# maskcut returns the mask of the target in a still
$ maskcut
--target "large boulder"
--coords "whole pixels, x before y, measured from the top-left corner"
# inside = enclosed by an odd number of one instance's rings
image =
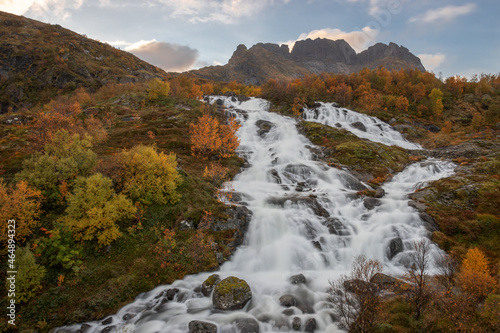
[[[295,298],[291,295],[284,295],[279,298],[280,305],[285,307],[289,307],[296,306],[297,303]]]
[[[246,281],[239,279],[235,277],[231,276],[223,280],[218,284],[216,286],[212,295],[212,300],[215,307],[220,310],[229,311],[242,309],[252,298],[252,293],[250,288]]]

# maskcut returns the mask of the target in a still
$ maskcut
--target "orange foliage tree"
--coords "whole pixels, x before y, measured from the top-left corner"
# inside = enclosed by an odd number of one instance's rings
[[[94,141],[100,141],[106,137],[106,132],[100,120],[91,116],[81,119],[82,110],[79,103],[75,102],[52,101],[44,107],[36,116],[34,123],[30,126],[29,137],[33,150],[38,150],[42,148],[53,140],[57,131],[64,130],[71,134],[80,134],[80,136],[87,135],[91,137]]]
[[[15,239],[16,243],[21,244],[30,236],[38,224],[38,218],[41,213],[40,207],[42,198],[41,191],[30,188],[26,181],[20,181],[14,186],[9,186],[4,183],[3,179],[0,179],[0,243],[2,246],[0,254],[4,254],[7,249],[8,231],[8,220],[15,220]]]
[[[228,119],[228,124],[221,124],[217,118],[211,116],[207,113],[204,113],[198,120],[196,124],[190,124],[191,146],[191,151],[193,156],[205,159],[211,156],[216,155],[222,158],[233,156],[236,149],[239,145],[239,138],[237,138],[236,133],[240,126],[233,117]]]
[[[468,295],[471,302],[477,305],[487,297],[496,287],[496,281],[490,274],[486,258],[483,252],[477,248],[468,249],[465,259],[463,260],[461,272],[457,275],[458,285],[462,291]]]

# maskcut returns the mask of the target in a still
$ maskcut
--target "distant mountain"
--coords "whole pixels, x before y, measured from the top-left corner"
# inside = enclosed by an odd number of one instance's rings
[[[97,89],[107,82],[118,82],[122,83],[146,80],[155,77],[167,77],[164,71],[141,60],[133,55],[115,48],[107,44],[96,41],[56,25],[47,24],[20,16],[0,12],[0,113],[6,112],[10,107],[14,109],[46,101],[58,94],[71,91],[80,86]]]
[[[198,77],[221,81],[230,81],[234,80],[248,84],[261,84],[272,78],[277,79],[291,79],[309,74],[318,74],[322,72],[339,73],[347,74],[360,71],[364,68],[374,69],[381,65],[389,70],[412,69],[426,71],[419,58],[414,55],[406,48],[393,43],[388,44],[378,43],[358,54],[354,50],[345,40],[334,40],[318,38],[314,40],[308,39],[296,42],[291,52],[287,45],[282,45],[267,43],[260,43],[253,46],[249,49],[244,45],[239,45],[226,66],[210,66],[189,72]]]

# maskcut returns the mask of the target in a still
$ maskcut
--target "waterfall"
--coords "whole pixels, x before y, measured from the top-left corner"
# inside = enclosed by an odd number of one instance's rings
[[[246,205],[253,215],[245,241],[236,251],[230,260],[223,264],[218,273],[222,278],[233,276],[243,279],[251,286],[253,297],[243,310],[223,312],[214,309],[211,299],[194,290],[212,273],[202,273],[188,276],[167,286],[163,285],[139,296],[112,316],[114,328],[119,332],[157,332],[188,333],[188,323],[195,319],[216,324],[219,333],[236,332],[234,321],[239,318],[251,318],[258,321],[260,332],[292,332],[292,318],[299,317],[303,323],[313,317],[316,321],[316,332],[340,332],[332,318],[331,309],[326,301],[329,281],[349,271],[353,258],[360,253],[383,262],[385,274],[401,275],[404,271],[404,265],[408,263],[413,241],[429,236],[417,211],[408,205],[408,195],[431,181],[453,175],[455,164],[448,162],[431,159],[411,165],[383,186],[386,195],[379,199],[370,198],[371,205],[355,193],[370,187],[345,171],[330,167],[316,160],[310,150],[311,142],[297,131],[295,119],[268,112],[269,102],[256,98],[241,102],[229,97],[212,96],[208,101],[225,105],[228,111],[235,115],[242,126],[237,133],[241,141],[238,153],[246,158],[248,166],[233,179],[232,186],[236,192],[241,193]],[[349,110],[336,108],[329,104],[322,104],[318,109],[305,111],[305,119],[348,129],[352,122],[361,122],[367,132],[349,128],[355,134],[374,141],[416,149],[420,147],[405,140],[388,125],[375,118],[362,115]],[[278,299],[284,295],[291,295],[301,301],[286,314]],[[158,295],[169,288],[178,288],[174,301],[163,303]],[[106,326],[99,322],[91,322],[86,332],[101,332]],[[291,284],[290,277],[300,273],[306,277],[306,284]],[[431,255],[437,255],[442,251],[432,244]],[[76,331],[82,325],[74,325],[65,328]],[[397,244],[398,251],[391,250],[391,244]],[[264,123],[268,127],[264,130],[258,126]]]

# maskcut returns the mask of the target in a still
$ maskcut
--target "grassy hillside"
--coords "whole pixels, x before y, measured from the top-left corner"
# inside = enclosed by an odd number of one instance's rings
[[[0,97],[1,113],[7,112],[9,108],[16,110],[24,106],[28,106],[47,102],[56,95],[70,92],[79,87],[84,87],[96,89],[108,82],[115,82],[124,83],[148,80],[154,77],[166,77],[166,72],[139,59],[133,55],[64,28],[58,25],[47,24],[0,11]]]

